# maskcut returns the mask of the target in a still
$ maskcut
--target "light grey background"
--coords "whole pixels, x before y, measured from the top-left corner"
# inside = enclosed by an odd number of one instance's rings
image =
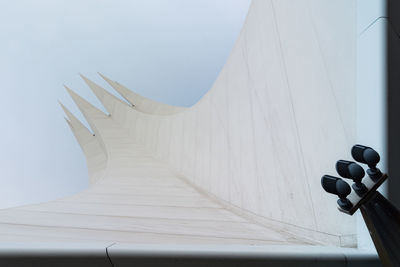
[[[250,0],[146,0],[124,1],[120,0],[50,1],[20,1],[0,1],[0,79],[1,83],[0,112],[1,129],[0,134],[0,208],[47,200],[65,196],[84,189],[87,185],[87,171],[83,154],[63,118],[64,114],[56,101],[61,100],[79,119],[84,119],[63,88],[64,83],[101,109],[101,105],[79,77],[79,72],[110,89],[95,73],[98,71],[147,97],[166,103],[184,106],[190,106],[198,101],[211,86],[224,64],[244,22]]]

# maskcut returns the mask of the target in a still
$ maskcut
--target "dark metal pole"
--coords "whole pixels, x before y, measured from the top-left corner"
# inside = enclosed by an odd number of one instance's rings
[[[391,266],[396,267],[400,266],[400,211],[383,196],[378,192],[376,191],[367,202],[363,203],[360,208],[363,217],[378,253],[379,256],[384,266]]]

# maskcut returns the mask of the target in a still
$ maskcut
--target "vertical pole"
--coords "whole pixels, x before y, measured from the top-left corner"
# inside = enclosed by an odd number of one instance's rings
[[[381,260],[384,265],[389,267],[400,266],[400,211],[378,192],[375,192],[371,199],[362,205],[361,205],[360,209],[363,217],[378,253]]]

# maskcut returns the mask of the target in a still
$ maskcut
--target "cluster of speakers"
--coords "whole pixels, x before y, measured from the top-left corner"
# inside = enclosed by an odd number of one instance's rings
[[[339,198],[337,202],[340,208],[344,210],[349,210],[353,207],[353,203],[346,197],[353,191],[361,198],[368,193],[368,189],[363,182],[365,174],[364,168],[359,163],[368,165],[367,174],[372,181],[377,181],[382,177],[382,173],[376,166],[380,160],[379,154],[373,149],[367,146],[357,144],[352,147],[351,152],[352,157],[356,161],[340,160],[336,162],[336,171],[342,178],[325,174],[321,179],[321,183],[324,190],[329,193],[337,195]],[[341,178],[349,179],[353,181],[352,187],[344,180]]]

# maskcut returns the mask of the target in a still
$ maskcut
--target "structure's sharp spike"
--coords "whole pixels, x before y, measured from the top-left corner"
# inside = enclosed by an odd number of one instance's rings
[[[69,125],[76,131],[85,131],[89,134],[92,135],[92,134],[88,128],[78,119],[59,101],[59,103],[68,118],[65,118]]]
[[[68,118],[64,117],[65,120],[70,127],[72,131],[73,129],[73,128],[71,124],[71,122]]]
[[[89,151],[87,151],[87,144],[91,143],[93,138],[93,134],[75,117],[60,103],[69,118],[69,119],[65,117],[64,118],[71,130],[82,149],[86,156],[88,155]]]
[[[123,86],[116,82],[108,78],[102,74],[98,72],[99,75],[115,90],[126,100],[133,106],[136,106],[141,99],[141,96],[137,94]]]
[[[100,86],[83,75],[81,73],[80,75],[85,82],[93,92],[103,105],[110,114],[113,113],[113,110],[116,103],[120,104],[121,102],[123,105],[127,105],[127,104],[116,97]]]
[[[98,116],[103,117],[107,117],[107,114],[106,114],[94,106],[79,95],[72,90],[66,86],[64,86],[74,101],[85,116],[86,116],[88,112],[96,114]]]
[[[103,74],[99,73],[100,76],[115,89],[115,90],[138,110],[147,113],[152,114],[165,115],[177,113],[181,111],[185,110],[185,108],[176,106],[169,105],[157,102],[153,100],[144,97],[130,90],[117,82],[113,81],[105,76]]]
[[[65,86],[66,89],[80,110],[86,119],[93,131],[97,134],[99,134],[98,130],[96,126],[96,121],[99,120],[103,120],[109,118],[105,113],[95,107],[87,101],[73,91],[69,88]]]

